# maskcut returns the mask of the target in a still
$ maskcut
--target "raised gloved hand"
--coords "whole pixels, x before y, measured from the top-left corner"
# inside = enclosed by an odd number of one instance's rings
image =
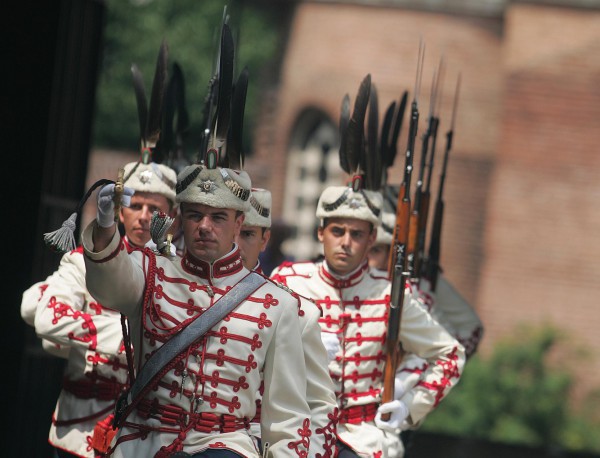
[[[336,334],[334,333],[321,332],[321,338],[327,353],[329,361],[335,360],[336,355],[340,349],[340,345],[339,340]]]
[[[115,184],[109,184],[102,187],[97,194],[97,214],[96,219],[100,227],[108,228],[114,224],[114,190]],[[124,186],[121,201],[121,206],[130,207],[131,197],[136,192],[132,189]]]
[[[407,406],[401,401],[395,400],[379,406],[375,419],[376,426],[383,430],[396,434],[400,432],[402,426],[410,413]],[[385,413],[390,413],[391,415],[388,421],[381,420],[381,416]]]

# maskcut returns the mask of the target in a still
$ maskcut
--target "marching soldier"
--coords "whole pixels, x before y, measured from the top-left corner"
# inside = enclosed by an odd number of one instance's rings
[[[318,233],[319,241],[323,244],[325,259],[317,263],[284,263],[277,269],[272,278],[285,284],[297,293],[313,299],[323,312],[320,322],[326,348],[333,356],[329,364],[329,370],[335,385],[338,402],[341,412],[338,426],[339,456],[372,456],[395,457],[402,456],[402,447],[398,434],[399,430],[414,427],[431,411],[458,381],[464,361],[464,349],[407,293],[402,315],[401,340],[403,348],[422,357],[429,363],[417,385],[404,393],[397,392],[395,401],[382,405],[378,404],[381,397],[387,312],[390,304],[390,284],[386,277],[368,267],[367,252],[375,241],[379,218],[375,213],[381,206],[381,198],[377,193],[367,191],[355,192],[347,186],[327,187],[318,201],[317,216],[321,221]],[[392,419],[387,423],[375,417],[387,412],[392,412]]]
[[[219,167],[196,164],[186,168],[178,177],[177,201],[181,206],[186,252],[182,259],[157,256],[149,250],[127,254],[123,249],[114,225],[105,228],[96,220],[84,231],[83,238],[88,287],[94,296],[104,304],[126,314],[130,320],[137,375],[138,390],[130,394],[114,447],[114,456],[166,456],[181,451],[199,456],[259,456],[247,429],[255,413],[255,398],[261,382],[261,369],[265,380],[261,426],[265,456],[300,456],[308,450],[310,438],[310,415],[305,399],[305,368],[295,299],[287,292],[260,276],[251,274],[243,265],[235,239],[241,228],[250,193],[250,180],[246,173]],[[211,312],[225,311],[226,315],[200,335],[192,326],[206,321]],[[97,203],[103,212],[111,210],[114,205],[112,196]],[[189,338],[191,342],[177,348],[175,336]],[[167,356],[160,350],[167,345],[171,350]],[[216,157],[209,157],[206,164],[216,164]]]
[[[328,368],[334,382],[340,413],[337,429],[339,457],[402,457],[403,448],[399,435],[401,430],[417,426],[459,380],[464,360],[464,348],[415,301],[402,281],[398,294],[403,300],[400,324],[399,343],[403,348],[424,358],[429,363],[419,383],[405,392],[394,390],[394,370],[388,371],[392,380],[384,379],[395,393],[383,393],[384,375],[389,359],[395,364],[396,341],[392,347],[387,336],[391,331],[389,318],[393,309],[398,310],[398,297],[392,297],[392,285],[385,274],[369,267],[367,253],[374,243],[381,220],[383,200],[379,190],[382,173],[377,160],[365,153],[364,144],[370,145],[368,151],[375,151],[372,135],[364,139],[363,127],[367,105],[376,113],[376,95],[368,74],[360,86],[351,119],[349,115],[349,97],[345,97],[342,105],[340,159],[340,166],[353,178],[348,186],[330,186],[323,191],[317,205],[316,216],[320,221],[317,238],[323,245],[324,259],[318,262],[284,263],[273,273],[272,278],[285,284],[297,293],[312,299],[323,310],[320,322],[323,341],[330,359]],[[382,403],[382,395],[391,401]]]
[[[62,355],[68,360],[64,375],[63,383],[53,416],[49,436],[49,443],[57,449],[59,456],[95,457],[105,449],[107,439],[101,433],[110,433],[108,422],[104,421],[105,429],[98,429],[94,439],[94,430],[98,422],[103,421],[113,410],[117,397],[127,384],[127,363],[121,328],[121,315],[117,312],[105,307],[91,296],[86,287],[83,249],[80,247],[63,255],[58,270],[45,280],[32,286],[24,293],[20,311],[26,322],[35,326],[36,333],[42,340],[43,346],[55,354],[62,349]],[[155,210],[174,215],[176,174],[173,170],[161,164],[136,162],[125,165],[125,185],[136,192],[130,199],[129,206],[122,208],[119,217],[126,231],[122,241],[125,252],[141,250],[150,239],[149,229],[151,216]]]
[[[320,309],[312,302],[292,292],[297,301],[298,317],[300,321],[303,348],[307,374],[307,382],[306,399],[311,412],[311,440],[309,457],[332,457],[336,440],[335,429],[338,411],[333,384],[327,369],[327,355],[320,337],[320,328],[318,322],[321,315]],[[251,206],[245,217],[243,225],[237,240],[245,266],[249,269],[260,272],[259,254],[264,250],[269,240],[271,228],[271,192],[265,189],[253,188],[250,197]],[[260,404],[257,404],[257,414],[251,425],[252,434],[260,440]]]

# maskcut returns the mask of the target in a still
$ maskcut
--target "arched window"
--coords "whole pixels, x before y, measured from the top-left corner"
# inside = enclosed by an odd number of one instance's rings
[[[283,215],[284,221],[294,229],[294,235],[284,243],[282,248],[285,254],[291,256],[298,261],[313,259],[323,251],[317,238],[317,229],[319,222],[315,215],[317,203],[321,192],[328,186],[341,184],[344,175],[339,165],[339,137],[337,127],[325,113],[316,109],[307,109],[299,117],[295,125],[289,145],[287,165]]]

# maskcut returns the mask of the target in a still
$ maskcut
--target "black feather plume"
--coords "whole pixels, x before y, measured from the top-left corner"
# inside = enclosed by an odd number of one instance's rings
[[[166,41],[163,41],[159,50],[154,77],[151,94],[145,138],[148,146],[153,147],[157,142],[160,136],[162,117],[162,110],[168,78],[167,64],[168,58],[168,49]]]
[[[350,117],[350,98],[348,94],[346,94],[342,101],[340,119],[339,125],[340,141],[339,156],[341,169],[342,168],[347,174],[351,175],[354,171],[350,169],[346,152],[346,143],[347,129]]]
[[[390,165],[390,160],[391,154],[389,142],[390,134],[391,129],[396,107],[396,103],[394,100],[388,107],[385,113],[383,120],[380,140],[379,149],[381,160],[381,182],[382,186],[385,186],[387,182],[387,169]]]
[[[219,59],[218,87],[217,106],[217,110],[215,114],[215,121],[213,127],[213,132],[217,147],[221,147],[227,138],[227,133],[230,127],[231,105],[231,99],[233,80],[234,52],[234,47],[233,38],[229,26],[225,23],[222,28]]]
[[[367,127],[367,140],[365,152],[361,163],[361,167],[365,173],[365,189],[376,190],[380,190],[381,180],[381,157],[378,149],[379,137],[379,116],[378,99],[376,87],[373,83],[370,92],[369,109]]]
[[[352,173],[360,173],[360,159],[363,155],[365,146],[364,141],[364,128],[366,112],[370,96],[371,86],[371,77],[369,73],[363,80],[360,85],[351,118],[348,124],[346,136],[346,146],[345,151],[349,166]]]
[[[172,77],[174,89],[174,97],[177,115],[177,118],[175,130],[177,137],[181,137],[188,132],[189,128],[190,122],[185,100],[185,80],[180,66],[176,63],[173,64],[173,75]]]
[[[245,106],[247,92],[249,73],[246,66],[240,74],[233,89],[232,102],[231,125],[227,146],[227,157],[228,163],[227,167],[237,170],[242,170],[244,166],[243,135],[243,125]]]
[[[408,95],[408,91],[404,91],[399,103],[398,108],[395,114],[393,128],[391,132],[391,136],[389,142],[389,148],[390,154],[388,159],[388,163],[387,167],[391,167],[394,163],[397,152],[397,144],[403,121],[405,109],[406,109]]]
[[[140,132],[140,143],[141,147],[146,147],[146,130],[148,115],[148,109],[145,91],[145,88],[142,75],[136,64],[133,64],[131,68],[132,78],[136,100]]]
[[[171,166],[181,146],[182,137],[189,127],[189,119],[185,103],[184,86],[183,73],[178,63],[174,63],[172,73],[165,91],[163,107],[163,119],[160,136],[153,154],[153,161],[157,163],[166,163]]]

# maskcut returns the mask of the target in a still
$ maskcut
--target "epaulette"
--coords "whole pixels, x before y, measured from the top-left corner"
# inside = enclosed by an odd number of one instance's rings
[[[275,285],[287,292],[295,296],[297,296],[297,295],[293,290],[283,283],[270,279],[271,282]]]

